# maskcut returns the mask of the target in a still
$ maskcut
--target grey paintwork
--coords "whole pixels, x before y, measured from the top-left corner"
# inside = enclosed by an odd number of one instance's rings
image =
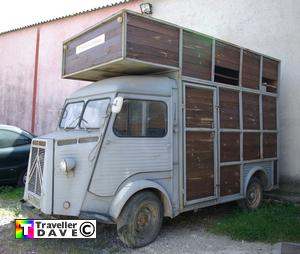
[[[181,80],[158,76],[125,76],[99,81],[80,89],[71,95],[66,102],[82,100],[86,101],[95,98],[113,98],[120,95],[126,98],[163,101],[168,107],[168,134],[162,138],[121,138],[114,135],[112,127],[116,114],[108,112],[105,123],[99,130],[82,130],[78,128],[73,130],[66,130],[58,128],[56,132],[41,136],[37,140],[46,140],[46,155],[47,162],[44,167],[42,190],[42,194],[35,206],[39,208],[46,214],[80,216],[91,216],[105,222],[116,221],[123,207],[131,196],[144,189],[153,189],[160,195],[164,208],[164,216],[173,217],[184,211],[243,198],[245,193],[247,184],[252,175],[259,170],[267,175],[269,189],[273,187],[272,178],[272,160],[241,164],[241,193],[227,197],[220,197],[217,188],[214,197],[193,202],[185,202],[185,196],[184,129],[184,89],[185,85],[193,85],[187,82],[183,84]],[[59,163],[65,158],[70,158],[76,160],[76,168],[67,175],[60,170]],[[215,125],[213,129],[217,134],[218,122],[218,114],[216,110],[215,117]],[[217,135],[215,135],[215,153],[218,154],[218,144]],[[90,137],[96,139],[83,143],[79,140]],[[215,163],[215,176],[219,175],[217,171],[219,165],[216,158]],[[23,198],[28,201],[28,185]],[[58,141],[69,142],[73,143],[61,145]],[[69,208],[64,207],[64,202],[69,202]],[[216,177],[215,181],[216,187],[220,180]],[[215,89],[211,87],[207,89]]]

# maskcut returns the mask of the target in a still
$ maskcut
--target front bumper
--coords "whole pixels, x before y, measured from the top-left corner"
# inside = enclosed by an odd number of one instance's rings
[[[55,217],[54,216],[44,215],[43,213],[33,206],[28,202],[23,199],[21,200],[20,201],[21,205],[21,209],[31,216],[31,219],[55,219]],[[81,212],[78,218],[79,219],[84,219],[88,220],[93,219],[97,221],[98,222],[108,224],[113,224],[115,223],[111,217],[107,215],[99,213],[87,212]],[[62,216],[64,217],[69,217],[67,216]],[[61,216],[57,216],[60,217],[62,217]]]

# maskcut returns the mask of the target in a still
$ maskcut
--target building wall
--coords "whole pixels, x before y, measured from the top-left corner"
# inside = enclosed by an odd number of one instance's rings
[[[62,42],[70,37],[95,24],[122,9],[129,9],[139,11],[139,4],[141,1],[137,0],[128,3],[99,10],[42,24],[34,27],[20,30],[0,35],[0,124],[11,124],[25,129],[31,131],[33,90],[35,57],[37,29],[40,29],[40,39],[38,65],[37,74],[37,91],[36,112],[34,133],[38,135],[54,131],[57,125],[60,110],[67,96],[77,89],[88,84],[88,82],[65,80],[61,79],[62,47]]]
[[[144,2],[151,2],[153,5],[153,17],[163,19],[233,43],[281,59],[281,80],[279,112],[280,132],[279,138],[280,158],[279,162],[281,174],[280,176],[281,186],[287,189],[300,191],[300,165],[298,158],[300,151],[300,137],[299,133],[300,121],[300,114],[297,113],[300,108],[300,71],[298,70],[300,65],[300,35],[299,31],[300,19],[300,1],[296,0],[242,0],[187,0],[183,1],[179,0],[152,0]]]

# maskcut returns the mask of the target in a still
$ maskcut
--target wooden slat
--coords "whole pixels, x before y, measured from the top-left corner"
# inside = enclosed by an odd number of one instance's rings
[[[236,194],[240,193],[240,165],[232,165],[228,166],[222,166],[220,169],[220,195],[223,196]]]
[[[64,55],[64,69],[63,71],[64,75],[70,74],[79,71],[113,60],[122,57],[122,24],[118,23],[116,18],[105,23],[100,25],[76,38],[66,44],[67,48]],[[102,34],[105,34],[105,41],[104,43],[87,50],[81,53],[76,54],[76,47]]]
[[[237,71],[239,71],[240,59],[240,49],[238,48],[222,42],[216,41],[215,58],[215,65],[230,69]]]
[[[127,16],[127,57],[159,64],[170,65],[170,66],[179,67],[179,29],[175,27],[151,20],[138,16],[128,13]]]
[[[224,132],[220,133],[220,158],[221,162],[239,161],[240,159],[240,133],[232,132]]]
[[[214,196],[214,163],[213,142],[213,138],[210,132],[187,132],[186,135],[186,190],[187,200],[191,200],[210,196]]]
[[[211,76],[212,54],[212,39],[186,31],[183,31],[183,64],[182,69],[183,75],[202,79],[211,80]]]
[[[243,128],[246,129],[259,129],[260,127],[259,114],[259,95],[250,93],[246,93],[244,92],[242,96],[243,100]]]
[[[276,93],[277,91],[278,73],[278,62],[264,57],[263,60],[263,74],[262,83],[266,88],[267,92],[272,92]]]
[[[251,52],[249,52],[245,50],[244,52],[243,50],[243,57],[242,76],[242,86],[249,88],[258,89],[260,80],[259,81],[260,71],[260,56]]]
[[[276,98],[271,96],[267,96],[263,95],[262,99],[263,107],[263,129],[268,130],[276,130],[277,128],[277,121]]]
[[[209,89],[202,89],[191,87],[187,87],[186,90],[186,127],[203,128],[212,128],[213,120],[213,91]]]
[[[259,159],[260,157],[260,133],[244,133],[243,136],[243,159],[246,160],[252,160]]]
[[[221,128],[225,128],[238,129],[240,124],[239,123],[239,92],[233,91],[234,90],[224,89],[220,88],[219,93],[220,116],[220,126]]]
[[[277,157],[277,134],[275,133],[264,133],[263,136],[263,157],[266,158],[270,158]]]

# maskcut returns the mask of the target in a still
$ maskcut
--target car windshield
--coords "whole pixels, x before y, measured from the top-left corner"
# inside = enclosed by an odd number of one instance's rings
[[[65,107],[60,124],[60,127],[65,129],[72,128],[76,128],[77,124],[78,125],[81,115],[84,104],[83,100],[82,102],[78,102],[68,103]]]

